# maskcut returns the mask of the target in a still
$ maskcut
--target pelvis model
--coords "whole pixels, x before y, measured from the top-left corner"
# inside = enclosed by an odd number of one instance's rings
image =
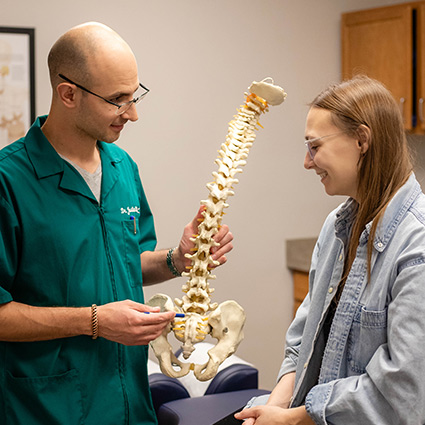
[[[147,303],[152,306],[160,306],[162,311],[173,311],[184,314],[184,318],[176,318],[151,345],[159,361],[161,371],[171,377],[183,377],[192,369],[198,380],[205,381],[214,377],[221,363],[235,351],[242,340],[245,315],[243,308],[233,300],[223,302],[219,305],[211,302],[210,296],[213,290],[209,285],[209,280],[216,278],[211,273],[211,266],[217,263],[210,256],[210,249],[217,244],[213,238],[219,230],[224,210],[228,205],[225,200],[233,194],[233,185],[237,183],[236,174],[242,172],[241,166],[245,165],[247,156],[255,138],[260,115],[268,110],[268,105],[280,105],[287,96],[282,88],[273,84],[273,80],[268,78],[260,82],[253,82],[249,89],[249,93],[245,93],[246,100],[230,123],[226,140],[221,146],[216,163],[219,170],[213,172],[214,181],[206,185],[209,191],[208,199],[200,202],[204,207],[203,218],[198,227],[198,233],[191,238],[194,244],[193,254],[186,254],[191,260],[191,266],[188,272],[182,274],[190,279],[181,287],[185,295],[180,299],[176,299],[174,303],[168,295],[156,294]],[[190,362],[179,361],[175,356],[167,338],[171,330],[182,345],[183,358],[187,360],[195,349],[194,344],[203,341],[209,333],[218,343],[208,351],[209,360],[206,364],[196,365]]]

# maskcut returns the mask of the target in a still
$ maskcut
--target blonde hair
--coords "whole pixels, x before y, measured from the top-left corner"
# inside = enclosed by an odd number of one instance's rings
[[[367,224],[372,221],[371,231],[368,243],[368,278],[370,278],[370,269],[373,243],[377,228],[389,202],[400,187],[405,183],[412,171],[411,157],[407,143],[402,117],[398,105],[390,93],[380,82],[365,76],[359,76],[352,79],[330,86],[317,96],[310,105],[311,107],[322,108],[331,112],[333,124],[342,130],[359,137],[368,137],[368,149],[358,162],[357,198],[357,211],[350,238],[344,275],[345,279],[355,258],[360,237]],[[366,125],[370,132],[362,131]]]

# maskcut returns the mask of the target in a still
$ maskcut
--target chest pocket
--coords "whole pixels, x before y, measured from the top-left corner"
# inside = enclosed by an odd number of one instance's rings
[[[378,311],[368,310],[360,304],[357,309],[351,330],[348,339],[348,349],[347,354],[348,362],[353,372],[360,374],[364,373],[370,360],[378,348],[383,344],[387,342],[387,309]]]
[[[122,221],[122,228],[124,244],[124,259],[129,281],[132,287],[142,286],[142,281],[141,264],[139,248],[139,236],[138,221],[137,217],[133,220],[128,219],[128,220]],[[136,219],[136,225],[134,224]]]

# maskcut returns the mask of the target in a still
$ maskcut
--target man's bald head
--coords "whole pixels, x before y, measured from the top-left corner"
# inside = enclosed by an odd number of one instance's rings
[[[82,84],[91,84],[93,72],[96,68],[96,61],[99,56],[103,54],[110,54],[116,49],[125,49],[132,54],[130,47],[127,44],[115,31],[103,24],[94,22],[88,22],[72,28],[60,37],[52,47],[48,57],[48,64],[51,83],[53,88],[63,81],[57,74],[62,74]]]

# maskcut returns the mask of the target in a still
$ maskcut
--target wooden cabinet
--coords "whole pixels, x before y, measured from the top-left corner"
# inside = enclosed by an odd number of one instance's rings
[[[298,308],[304,299],[308,292],[308,273],[294,270],[293,272],[294,294],[294,308],[293,313],[294,317]]]
[[[309,274],[311,259],[315,244],[316,244],[317,238],[299,238],[297,239],[291,239],[286,241],[286,259],[287,267],[291,270],[293,279],[293,300],[294,302],[293,309],[294,316],[298,308],[304,299],[308,292]]]
[[[350,78],[356,74],[365,74],[384,83],[399,103],[405,122],[405,128],[414,133],[425,134],[424,104],[425,92],[425,1],[420,1],[392,6],[342,14],[342,78]]]

